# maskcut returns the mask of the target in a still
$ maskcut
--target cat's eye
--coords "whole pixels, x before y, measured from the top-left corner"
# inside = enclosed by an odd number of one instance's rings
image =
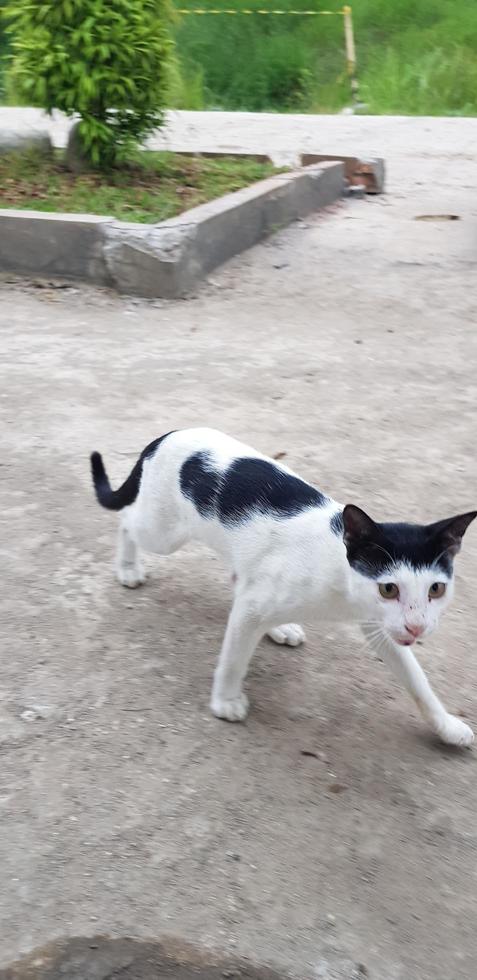
[[[394,583],[379,583],[379,591],[382,597],[386,599],[397,599],[399,596],[399,590],[398,586]]]
[[[446,590],[446,584],[441,582],[436,582],[431,585],[429,592],[429,599],[441,598],[444,594]]]

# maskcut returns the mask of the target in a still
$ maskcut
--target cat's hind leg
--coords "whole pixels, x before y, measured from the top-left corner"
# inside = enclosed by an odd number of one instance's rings
[[[139,552],[137,544],[128,526],[127,522],[123,519],[119,527],[116,564],[116,571],[119,582],[124,586],[128,588],[136,588],[144,583],[146,579],[144,568],[139,556]]]
[[[274,643],[281,645],[286,645],[294,647],[303,643],[306,639],[306,635],[303,629],[299,624],[289,623],[268,630],[267,635]]]

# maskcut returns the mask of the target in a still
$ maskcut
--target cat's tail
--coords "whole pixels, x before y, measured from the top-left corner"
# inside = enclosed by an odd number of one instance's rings
[[[97,500],[106,509],[118,511],[131,504],[135,501],[138,491],[142,465],[142,460],[138,461],[121,487],[117,491],[112,490],[103,462],[101,454],[94,451],[90,456],[92,477]]]

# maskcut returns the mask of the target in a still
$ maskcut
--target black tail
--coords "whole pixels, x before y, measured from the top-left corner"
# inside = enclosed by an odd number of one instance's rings
[[[134,502],[138,493],[142,469],[142,456],[138,461],[122,486],[116,491],[112,490],[100,453],[94,451],[91,455],[91,467],[93,482],[97,499],[101,506],[107,509],[118,511]]]
[[[154,454],[157,449],[168,436],[174,433],[169,432],[149,444],[143,451],[123,485],[116,491],[112,490],[100,453],[94,451],[90,457],[93,482],[97,499],[101,506],[110,510],[118,511],[134,503],[139,491],[144,461]]]

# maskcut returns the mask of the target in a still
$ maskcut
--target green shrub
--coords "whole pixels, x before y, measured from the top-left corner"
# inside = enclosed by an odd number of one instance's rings
[[[5,9],[14,58],[13,69],[16,90],[22,100],[50,111],[54,109],[80,116],[79,136],[86,155],[94,166],[107,169],[126,157],[137,142],[162,123],[172,57],[172,44],[168,30],[169,11],[168,0],[6,0]]]
[[[0,0],[0,104],[2,99],[4,87],[4,73],[8,50],[8,41],[2,22],[2,9],[4,6],[4,0]]]

